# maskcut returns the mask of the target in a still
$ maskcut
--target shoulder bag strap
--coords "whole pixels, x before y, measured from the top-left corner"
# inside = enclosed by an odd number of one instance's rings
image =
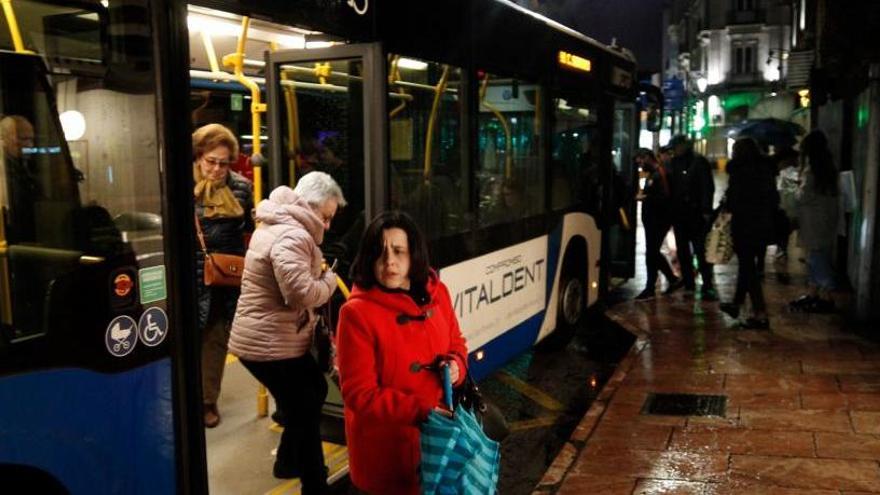
[[[197,236],[200,246],[202,250],[207,257],[207,251],[203,233],[198,216],[197,212],[194,211],[194,215],[195,225]]]

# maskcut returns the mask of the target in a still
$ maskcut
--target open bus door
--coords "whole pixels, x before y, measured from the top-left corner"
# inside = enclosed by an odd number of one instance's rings
[[[635,273],[635,256],[637,223],[636,214],[636,195],[638,187],[638,170],[633,161],[633,148],[637,142],[637,113],[635,103],[618,101],[614,108],[612,143],[612,152],[611,205],[614,210],[609,228],[609,252],[611,256],[610,267],[611,276],[625,279],[632,278]]]
[[[270,145],[268,189],[283,185],[293,186],[303,174],[316,170],[330,174],[341,186],[348,205],[337,213],[321,247],[326,259],[331,263],[338,260],[337,273],[346,278],[367,220],[384,208],[386,151],[385,108],[386,92],[384,55],[379,43],[342,45],[319,49],[266,52],[268,119]],[[344,446],[343,409],[341,394],[333,373],[328,373],[329,392],[325,403],[322,436],[329,441]],[[324,313],[331,335],[339,307],[345,300],[338,291]],[[331,453],[327,458],[331,482],[339,469]]]
[[[168,200],[169,168],[176,165],[165,152],[159,81],[150,6],[110,1],[4,3],[5,17],[0,17],[0,174],[0,476],[4,487],[25,486],[38,493],[142,493],[203,492],[198,460],[191,465],[185,449],[190,446],[181,405],[187,394],[178,380],[182,364],[175,351],[184,335],[176,279],[173,261],[180,257],[164,248],[173,244],[168,219],[175,218],[175,203]]]

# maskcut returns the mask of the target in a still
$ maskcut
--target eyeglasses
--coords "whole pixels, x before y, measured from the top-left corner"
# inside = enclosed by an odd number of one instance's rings
[[[220,159],[213,157],[203,156],[202,159],[208,164],[214,166],[226,167],[230,165],[232,161]]]

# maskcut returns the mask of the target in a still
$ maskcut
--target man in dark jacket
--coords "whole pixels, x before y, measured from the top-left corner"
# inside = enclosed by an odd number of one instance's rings
[[[702,280],[701,294],[704,301],[718,301],[713,281],[713,266],[705,261],[705,238],[711,223],[714,194],[714,181],[710,165],[706,158],[694,152],[690,143],[685,136],[677,135],[670,140],[674,155],[670,163],[670,179],[672,222],[685,289],[692,291],[696,288],[692,258],[696,255]]]

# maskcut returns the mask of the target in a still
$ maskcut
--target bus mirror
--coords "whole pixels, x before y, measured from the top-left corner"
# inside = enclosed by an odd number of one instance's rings
[[[645,111],[646,117],[645,124],[646,130],[653,132],[657,132],[661,129],[663,120],[664,98],[660,89],[655,86],[647,84],[641,84],[639,89],[640,91],[640,98],[641,110]]]

